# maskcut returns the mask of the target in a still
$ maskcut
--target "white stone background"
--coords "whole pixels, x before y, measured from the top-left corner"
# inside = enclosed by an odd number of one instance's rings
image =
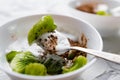
[[[5,23],[10,20],[23,16],[33,14],[50,13],[54,13],[68,15],[73,16],[67,11],[67,7],[64,4],[69,1],[71,0],[0,0],[0,25],[4,24]],[[120,80],[120,66],[110,62],[104,60],[98,59],[95,64],[91,66],[91,68],[84,72],[82,75],[83,80]],[[107,37],[103,38],[104,46],[104,51],[112,52],[117,53],[119,54],[120,52],[120,40],[119,36],[115,35],[117,36]],[[10,80],[10,79],[5,73],[0,70],[0,80]],[[77,80],[79,80],[78,78]]]

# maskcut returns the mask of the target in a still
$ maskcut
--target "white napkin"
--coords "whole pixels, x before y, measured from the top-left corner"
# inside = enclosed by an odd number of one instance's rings
[[[94,80],[120,80],[120,64],[116,64],[108,61],[107,62],[109,66],[108,70],[107,68],[106,70],[103,74],[95,78]]]

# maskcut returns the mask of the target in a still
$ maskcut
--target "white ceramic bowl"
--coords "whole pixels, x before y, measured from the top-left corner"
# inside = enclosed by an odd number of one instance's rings
[[[27,37],[27,34],[29,30],[32,26],[35,23],[39,20],[41,16],[45,15],[47,14],[39,14],[41,15],[36,15],[28,16],[17,19],[14,20],[7,23],[0,27],[0,37],[1,35],[0,42],[0,69],[7,73],[11,78],[13,80],[74,80],[74,78],[78,77],[83,72],[93,64],[96,60],[97,59],[92,56],[88,55],[88,63],[83,67],[75,71],[69,73],[57,75],[51,76],[31,76],[17,73],[12,71],[9,66],[6,60],[5,55],[6,55],[5,52],[9,45],[16,41],[17,40],[22,39]],[[60,15],[50,14],[52,15],[54,19],[56,24],[57,24],[59,30],[68,32],[76,36],[81,35],[83,32],[86,37],[87,37],[88,41],[87,47],[90,48],[98,50],[102,50],[103,46],[103,45],[101,37],[95,28],[86,22],[82,20],[74,19],[76,18]],[[20,43],[19,45],[21,45]]]
[[[120,26],[120,16],[102,16],[97,15],[88,13],[75,9],[79,2],[79,4],[80,4],[88,2],[93,2],[104,3],[108,5],[110,9],[112,9],[116,7],[120,6],[120,2],[119,2],[115,0],[71,0],[73,1],[69,1],[67,4],[69,11],[72,15],[76,17],[87,21],[93,25],[100,33],[102,37],[112,36],[113,35],[117,34]],[[119,15],[120,15],[120,11],[119,10]],[[114,13],[117,14],[118,14],[118,13]]]

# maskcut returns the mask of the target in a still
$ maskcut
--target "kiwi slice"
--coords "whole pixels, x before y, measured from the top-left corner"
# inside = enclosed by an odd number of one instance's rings
[[[25,66],[29,64],[30,63],[36,62],[36,57],[32,55],[32,53],[28,51],[26,52],[21,52],[20,54],[16,54],[14,58],[12,60],[10,64],[10,65],[13,70],[14,71],[20,73],[24,73]]]
[[[80,68],[84,66],[87,62],[87,58],[83,56],[80,56],[76,57],[73,61],[73,65],[70,67],[65,67],[65,66],[61,69],[63,69],[63,73],[66,73],[71,72]]]
[[[11,61],[16,55],[17,54],[21,53],[22,52],[14,51],[9,51],[11,52],[7,53],[6,58],[8,62],[12,62]]]
[[[55,26],[53,18],[49,15],[45,16],[43,16],[30,30],[28,34],[28,42],[30,46],[34,41],[38,39],[38,37],[39,37],[43,34],[45,33],[54,31],[56,28],[56,24]]]
[[[25,74],[33,75],[40,76],[38,75],[45,76],[47,74],[47,70],[45,66],[43,64],[39,63],[32,63],[28,64],[25,68]]]

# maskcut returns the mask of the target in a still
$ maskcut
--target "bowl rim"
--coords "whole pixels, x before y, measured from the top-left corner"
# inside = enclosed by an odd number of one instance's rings
[[[67,2],[67,6],[69,10],[70,11],[74,11],[78,13],[83,13],[85,15],[93,16],[103,18],[120,18],[120,16],[103,16],[90,13],[89,13],[79,10],[76,9],[69,5],[74,2],[78,2],[74,0],[70,0],[72,1]],[[113,2],[117,2],[120,3],[119,1],[115,0],[113,0]],[[81,0],[79,0],[80,3]]]
[[[47,76],[34,76],[22,74],[12,71],[9,71],[5,70],[1,65],[0,68],[2,70],[9,75],[16,76],[20,78],[31,79],[50,79],[48,80],[54,79],[58,79],[68,77],[76,74],[82,71],[83,71],[92,65],[92,64],[98,59],[94,57],[92,60],[83,67],[74,71],[64,74],[57,75]],[[82,22],[88,25],[90,26],[88,27],[91,27],[97,34],[99,38],[100,42],[100,47],[101,48],[97,49],[101,51],[103,48],[103,42],[102,38],[97,30],[89,23],[84,20],[82,20],[78,18],[76,18],[72,16],[60,14],[52,13],[44,13],[42,14],[35,14],[19,17],[14,19],[7,22],[1,26],[0,25],[0,29],[5,25],[18,20],[25,18],[37,16],[49,15],[56,16],[65,17],[71,19],[77,20]]]

